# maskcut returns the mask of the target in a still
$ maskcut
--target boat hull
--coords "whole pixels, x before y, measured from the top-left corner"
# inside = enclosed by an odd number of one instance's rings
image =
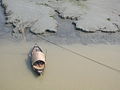
[[[36,74],[37,73],[39,75],[43,74],[45,67],[46,62],[44,53],[43,52],[41,48],[37,45],[35,45],[32,50],[31,55],[31,60],[32,68]]]

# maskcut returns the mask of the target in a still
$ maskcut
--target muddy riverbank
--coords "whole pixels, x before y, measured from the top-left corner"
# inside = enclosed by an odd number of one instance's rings
[[[71,44],[78,43],[86,45],[91,44],[120,44],[120,32],[112,33],[108,33],[98,32],[100,31],[93,33],[89,33],[75,30],[74,24],[73,26],[72,24],[73,20],[67,19],[61,19],[57,14],[56,12],[56,16],[55,14],[54,19],[58,22],[58,26],[59,26],[56,33],[47,33],[43,35],[42,36],[46,39],[59,44]],[[12,38],[14,40],[22,40],[24,39],[28,41],[37,41],[41,40],[41,39],[32,33],[28,30],[23,34],[25,35],[23,35],[19,33],[12,33],[12,27],[9,26],[9,27],[5,25],[6,20],[5,19],[4,12],[4,8],[0,7],[0,21],[1,19],[0,24],[0,36],[1,40],[3,38],[9,39],[7,38]]]

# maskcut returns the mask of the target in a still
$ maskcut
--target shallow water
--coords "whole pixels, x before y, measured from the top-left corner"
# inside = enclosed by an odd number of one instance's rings
[[[98,90],[119,90],[120,88],[119,83],[120,85],[120,73],[107,68],[90,61],[82,57],[76,55],[72,53],[60,48],[48,43],[42,42],[42,41],[37,44],[40,45],[44,51],[45,53],[47,49],[47,53],[46,55],[47,59],[47,62],[46,69],[43,75],[39,77],[33,72],[30,65],[30,61],[28,58],[28,54],[30,50],[34,44],[34,42],[30,42],[22,41],[18,43],[13,42],[11,41],[3,40],[0,44],[0,72],[1,70],[0,79],[0,90],[41,90],[39,89],[48,90]],[[120,69],[120,59],[119,61],[120,55],[119,57],[120,50],[120,46],[109,46],[103,45],[95,46],[71,45],[66,47],[77,52],[90,57],[101,62],[114,67],[115,68]],[[101,55],[98,54],[102,53],[101,54]]]

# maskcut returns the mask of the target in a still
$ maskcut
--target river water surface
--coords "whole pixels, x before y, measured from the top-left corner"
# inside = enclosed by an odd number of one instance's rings
[[[95,63],[88,60],[65,50],[55,46],[48,43],[42,42],[38,43],[46,53],[46,48],[47,50],[46,56],[47,58],[47,62],[46,69],[43,76],[38,77],[32,70],[30,64],[30,59],[28,59],[28,54],[30,50],[34,44],[34,42],[28,42],[22,41],[18,43],[17,43],[10,41],[1,40],[0,47],[0,72],[1,70],[0,77],[0,90],[41,90],[39,89],[46,90],[119,90],[120,88],[119,83],[120,85],[120,73]],[[91,46],[75,45],[71,45],[69,46],[63,46],[65,47],[87,56],[94,59],[107,65],[109,65],[117,69],[120,69],[120,59],[119,61],[120,55],[119,57],[120,50],[120,46],[113,46],[105,45]]]
[[[86,46],[79,44],[69,44],[71,45],[61,44],[61,45],[66,48],[73,50],[73,51],[93,59],[104,64],[112,67],[116,69],[117,70],[113,70],[103,65],[98,64],[94,62],[73,53],[49,43],[42,40],[40,40],[32,39],[31,41],[26,39],[25,40],[15,41],[11,35],[10,33],[11,31],[12,30],[4,25],[5,20],[3,15],[3,11],[0,7],[0,73],[0,90],[120,90],[120,71],[119,73],[120,67],[120,57],[119,52],[120,54],[120,45],[86,45]],[[30,59],[28,58],[28,54],[31,49],[35,43],[36,41],[38,44],[43,50],[46,54],[47,63],[45,71],[43,75],[39,77],[32,71],[30,63]],[[61,37],[59,33],[57,38]],[[65,38],[69,40],[70,40],[70,37]],[[61,35],[65,36],[67,36],[62,33]],[[49,38],[50,41],[53,38]],[[63,39],[65,39],[64,36]],[[88,40],[87,37],[86,40]]]

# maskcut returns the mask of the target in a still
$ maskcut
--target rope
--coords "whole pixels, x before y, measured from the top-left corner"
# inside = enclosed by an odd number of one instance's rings
[[[113,67],[105,64],[97,61],[93,59],[83,55],[72,50],[64,47],[55,43],[51,41],[46,39],[43,37],[39,35],[36,35],[43,40],[44,40],[58,47],[70,52],[81,57],[85,58],[85,59],[93,62],[100,65],[112,70],[117,72],[120,73],[120,70]]]

